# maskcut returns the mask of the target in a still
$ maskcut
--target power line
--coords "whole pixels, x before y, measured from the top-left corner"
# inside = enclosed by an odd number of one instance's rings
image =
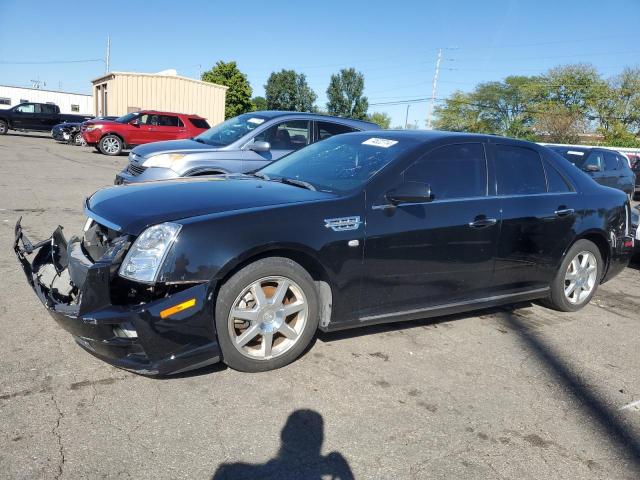
[[[4,60],[0,60],[0,64],[13,65],[34,65],[57,64],[64,64],[83,63],[104,62],[104,59],[86,59],[82,60],[62,60],[40,61],[20,61]]]

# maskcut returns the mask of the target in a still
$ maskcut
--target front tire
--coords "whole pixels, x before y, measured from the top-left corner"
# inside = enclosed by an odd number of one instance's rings
[[[543,303],[549,307],[564,312],[571,312],[580,310],[589,302],[596,292],[603,272],[604,264],[600,251],[594,243],[583,238],[574,243],[567,253],[551,285],[551,291],[549,296]]]
[[[8,126],[6,121],[2,120],[0,120],[0,135],[4,135],[6,134],[8,130]]]
[[[73,136],[73,142],[75,146],[85,146],[87,145],[86,142],[82,136],[83,135],[79,132]]]
[[[315,335],[319,319],[318,297],[313,280],[307,271],[297,263],[287,258],[272,257],[259,260],[243,268],[226,281],[219,290],[215,311],[215,324],[224,363],[236,370],[247,372],[258,372],[276,369],[291,363],[303,353]]]
[[[99,149],[103,154],[111,156],[116,156],[120,154],[123,148],[123,143],[121,139],[115,135],[106,135],[100,140],[99,144]]]

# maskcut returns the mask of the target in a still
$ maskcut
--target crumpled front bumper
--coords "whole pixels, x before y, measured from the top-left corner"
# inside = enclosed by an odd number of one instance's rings
[[[116,240],[103,257],[94,263],[84,255],[80,240],[74,237],[68,243],[62,232],[62,227],[58,227],[49,239],[34,245],[23,232],[20,219],[15,228],[14,250],[30,285],[47,310],[59,325],[73,335],[79,345],[97,357],[117,367],[147,375],[164,375],[178,373],[218,362],[220,354],[214,327],[212,301],[213,293],[211,285],[203,283],[194,285],[154,301],[132,305],[112,304],[111,285],[120,262],[128,246],[128,239],[125,235]],[[166,309],[195,298],[195,306],[168,316],[160,315]]]

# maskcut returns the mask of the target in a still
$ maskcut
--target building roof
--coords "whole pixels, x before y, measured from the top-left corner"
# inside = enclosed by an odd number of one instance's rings
[[[122,76],[145,76],[149,77],[177,79],[220,88],[227,89],[229,88],[226,86],[182,76],[170,74],[165,72],[153,73],[131,72],[111,71],[90,81],[94,84],[100,81],[108,79],[109,77]]]
[[[91,97],[93,95],[84,93],[70,92],[58,90],[53,90],[31,87],[20,86],[12,85],[0,84],[0,87],[14,88],[18,89],[31,90],[43,92],[58,93],[76,95]]]

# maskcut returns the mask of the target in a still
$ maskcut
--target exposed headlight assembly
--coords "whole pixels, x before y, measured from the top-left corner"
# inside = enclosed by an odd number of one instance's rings
[[[119,270],[119,275],[128,279],[144,283],[155,283],[160,270],[166,256],[170,248],[177,238],[181,225],[167,222],[147,228],[135,241],[129,250]]]
[[[185,157],[185,154],[161,154],[150,157],[142,163],[146,167],[152,167],[171,168],[174,162],[178,161]]]

